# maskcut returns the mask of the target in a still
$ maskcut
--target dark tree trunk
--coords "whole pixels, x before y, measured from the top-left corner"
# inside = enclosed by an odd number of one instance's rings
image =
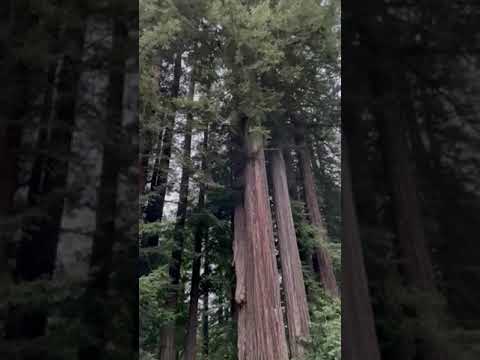
[[[14,195],[18,185],[17,172],[18,157],[22,130],[20,126],[10,126],[1,123],[0,128],[0,225],[0,280],[3,285],[0,290],[0,339],[4,336],[11,325],[8,324],[8,316],[9,308],[7,300],[10,285],[12,284],[13,278],[12,270],[9,265],[9,249],[11,245],[16,228],[16,224],[12,220],[15,215],[14,206]]]
[[[162,151],[162,144],[164,133],[164,129],[161,129],[158,135],[156,147],[156,151],[157,153],[155,157],[152,171],[151,184],[151,191],[153,191],[157,189],[158,181],[159,169]]]
[[[409,150],[406,137],[406,130],[401,120],[395,118],[383,120],[384,143],[386,148],[387,163],[392,189],[396,216],[398,239],[406,260],[405,268],[412,283],[420,289],[430,291],[435,289],[433,269],[430,255],[426,241],[421,206],[418,198],[416,182],[412,167],[412,163],[409,159]]]
[[[206,244],[206,224],[204,224],[203,219],[197,219],[197,223],[195,227],[194,240],[194,255],[192,266],[192,273],[190,297],[189,312],[187,323],[187,328],[185,340],[184,353],[184,360],[195,360],[197,351],[196,347],[198,320],[198,303],[200,296],[200,274],[201,262],[202,240],[204,238]],[[204,131],[203,148],[203,156],[201,168],[204,173],[207,169],[208,155],[207,157],[208,147],[208,128]],[[201,216],[205,206],[205,185],[202,181],[200,185],[198,205],[197,206],[197,214]]]
[[[204,261],[203,289],[203,301],[202,320],[202,324],[203,344],[202,348],[203,360],[208,359],[209,351],[209,284],[210,268],[209,253],[208,234],[208,230],[205,235]]]
[[[426,236],[423,211],[419,197],[415,167],[415,163],[412,158],[408,135],[408,124],[407,117],[412,116],[411,104],[402,99],[389,99],[388,106],[373,108],[378,123],[385,157],[385,164],[392,194],[392,205],[395,217],[397,241],[403,258],[402,267],[405,272],[407,281],[413,290],[418,293],[418,297],[426,296],[438,299],[443,298],[436,286],[431,251]],[[440,360],[448,358],[449,344],[445,341],[439,341],[434,331],[428,332],[421,327],[420,335],[416,339],[416,352],[421,358]],[[394,86],[406,87],[406,79],[392,75],[383,69],[376,69],[371,71],[372,86],[373,92],[376,97],[385,101],[385,96]],[[444,311],[427,303],[419,300],[415,310],[418,316],[422,318],[421,323],[435,324],[436,331],[445,331],[441,312]]]
[[[108,103],[108,116],[104,134],[112,134],[109,138],[104,140],[104,151],[102,165],[102,171],[98,193],[98,205],[96,211],[96,226],[90,262],[89,284],[87,290],[87,301],[85,311],[85,321],[95,342],[81,347],[79,353],[79,359],[99,360],[106,357],[105,349],[108,333],[107,329],[112,309],[108,302],[109,277],[112,270],[113,247],[117,237],[115,224],[117,213],[118,189],[119,174],[122,167],[122,159],[117,155],[122,152],[118,145],[122,143],[121,136],[125,71],[125,44],[127,40],[127,29],[121,19],[115,19],[113,34],[113,50],[111,56],[111,63],[110,80],[108,92],[109,96]]]
[[[344,263],[342,285],[343,285],[342,298],[342,359],[347,360],[365,359],[374,360],[380,360],[380,355],[376,333],[374,318],[368,286],[368,281],[365,269],[362,247],[357,219],[352,187],[348,149],[346,140],[342,137],[343,146],[342,177],[343,242],[342,246],[343,262]]]
[[[283,151],[283,155],[286,166],[286,171],[287,181],[290,198],[293,200],[299,200],[298,186],[295,168],[296,168],[294,160],[294,156],[291,149],[285,148]]]
[[[164,203],[167,189],[168,177],[172,148],[173,138],[175,123],[175,109],[171,109],[172,113],[167,118],[167,123],[164,132],[157,179],[156,183],[158,188],[157,188],[153,197],[147,206],[145,217],[146,222],[152,222],[159,221],[163,218]],[[178,52],[176,55],[174,63],[174,68],[173,81],[171,91],[171,98],[174,99],[179,96],[180,82],[182,71],[181,63],[182,53]],[[148,240],[148,246],[156,246],[158,242],[157,236]]]
[[[272,152],[272,166],[271,164],[275,210],[282,274],[283,287],[285,294],[287,319],[288,325],[288,334],[291,356],[294,358],[302,358],[305,352],[304,343],[309,337],[309,311],[307,303],[304,281],[294,225],[290,204],[287,181],[285,162],[281,150]]]
[[[183,149],[183,154],[184,164],[182,171],[179,194],[179,199],[174,232],[174,246],[169,266],[170,287],[167,291],[166,307],[171,311],[175,311],[177,305],[179,293],[182,257],[183,257],[184,242],[185,236],[184,232],[187,214],[189,184],[190,174],[191,171],[189,162],[191,157],[192,128],[193,116],[189,114],[186,121]],[[159,350],[159,360],[175,360],[177,351],[175,344],[175,323],[171,322],[160,329]],[[192,79],[189,91],[189,97],[193,100],[194,90],[194,83]]]
[[[143,184],[141,188],[141,193],[143,193],[145,185],[148,183],[148,177],[150,166],[150,161],[154,148],[154,134],[148,129],[143,136],[141,147],[141,154],[140,158],[141,168],[141,173]]]

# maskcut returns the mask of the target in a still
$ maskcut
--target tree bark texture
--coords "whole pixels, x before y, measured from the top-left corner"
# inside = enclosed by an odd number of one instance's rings
[[[235,210],[235,236],[234,255],[236,267],[237,283],[235,298],[238,305],[238,360],[288,360],[288,350],[285,332],[280,296],[279,275],[276,262],[271,213],[270,208],[262,135],[253,132],[246,135],[247,161],[245,167],[244,209],[240,204]]]
[[[352,187],[348,150],[346,140],[342,138],[343,144],[342,179],[343,239],[342,250],[344,267],[342,272],[343,276],[342,286],[342,359],[347,360],[367,359],[372,360],[380,360],[380,355],[369,291],[367,277],[364,262],[363,252],[357,219]]]
[[[311,156],[309,150],[306,146],[305,140],[299,145],[299,158],[303,177],[304,187],[304,194],[310,221],[316,228],[320,237],[320,242],[327,242],[327,234],[325,225],[321,215],[316,189],[315,181],[311,166]],[[333,297],[338,297],[339,295],[337,284],[335,277],[331,258],[326,249],[320,244],[313,250],[313,264],[314,270],[319,276],[321,282],[326,292]]]
[[[304,341],[308,340],[309,336],[309,315],[301,263],[299,253],[290,203],[287,180],[285,162],[281,151],[274,151],[272,154],[272,176],[273,190],[280,256],[283,286],[285,294],[289,344],[292,358],[302,358],[304,354]]]

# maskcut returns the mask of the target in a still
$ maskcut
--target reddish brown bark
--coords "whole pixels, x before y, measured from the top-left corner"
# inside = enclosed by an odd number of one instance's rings
[[[299,158],[303,177],[304,187],[304,194],[310,221],[312,225],[316,227],[320,238],[321,243],[327,241],[327,231],[321,215],[317,194],[315,181],[311,166],[311,156],[309,150],[306,146],[304,140],[299,147]],[[322,245],[318,245],[314,250],[313,257],[313,264],[314,270],[319,276],[321,283],[328,294],[335,297],[339,296],[338,288],[333,269],[331,258],[327,251]]]
[[[285,360],[289,358],[280,299],[279,275],[276,264],[271,213],[269,201],[263,142],[261,134],[251,132],[246,137],[247,162],[244,170],[245,178],[244,201],[244,209],[238,204],[235,213],[235,253],[237,281],[236,301],[239,306],[238,321],[238,360]],[[243,217],[245,226],[241,226]]]
[[[342,359],[347,360],[365,359],[374,360],[380,360],[380,355],[368,285],[368,281],[365,269],[363,254],[356,214],[352,188],[348,153],[345,140],[343,140],[342,183],[342,204],[343,236],[342,252],[344,267],[342,272],[343,276],[342,283],[343,287],[342,306]]]
[[[291,356],[295,358],[301,358],[304,354],[304,347],[303,342],[309,338],[309,315],[301,263],[299,253],[290,203],[287,180],[285,162],[281,151],[275,151],[272,155],[272,177],[275,209],[282,274],[283,287],[285,293],[286,307],[286,311],[288,326],[288,334]]]
[[[245,211],[242,203],[235,207],[234,216],[234,241],[233,243],[234,259],[236,278],[235,301],[238,306],[237,309],[237,337],[238,359],[245,359],[248,351],[247,346],[250,344],[247,320],[246,295],[246,260],[247,262],[246,254],[247,236],[245,226]]]

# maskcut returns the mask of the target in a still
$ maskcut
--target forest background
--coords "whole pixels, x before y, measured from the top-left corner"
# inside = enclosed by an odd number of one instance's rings
[[[315,359],[340,359],[340,307],[339,294],[341,261],[340,170],[340,10],[338,1],[164,1],[140,0],[140,107],[142,171],[140,279],[140,354],[142,359],[195,359],[243,359],[262,354],[269,359],[287,359],[291,356]],[[249,333],[272,340],[269,345],[249,337]],[[269,319],[272,306],[279,313]]]

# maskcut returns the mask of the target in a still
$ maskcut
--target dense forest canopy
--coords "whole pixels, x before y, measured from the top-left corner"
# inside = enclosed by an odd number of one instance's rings
[[[140,0],[140,106],[142,185],[139,275],[140,287],[140,343],[142,359],[226,359],[340,359],[340,353],[340,110],[339,2],[310,0],[294,1],[227,1]]]

